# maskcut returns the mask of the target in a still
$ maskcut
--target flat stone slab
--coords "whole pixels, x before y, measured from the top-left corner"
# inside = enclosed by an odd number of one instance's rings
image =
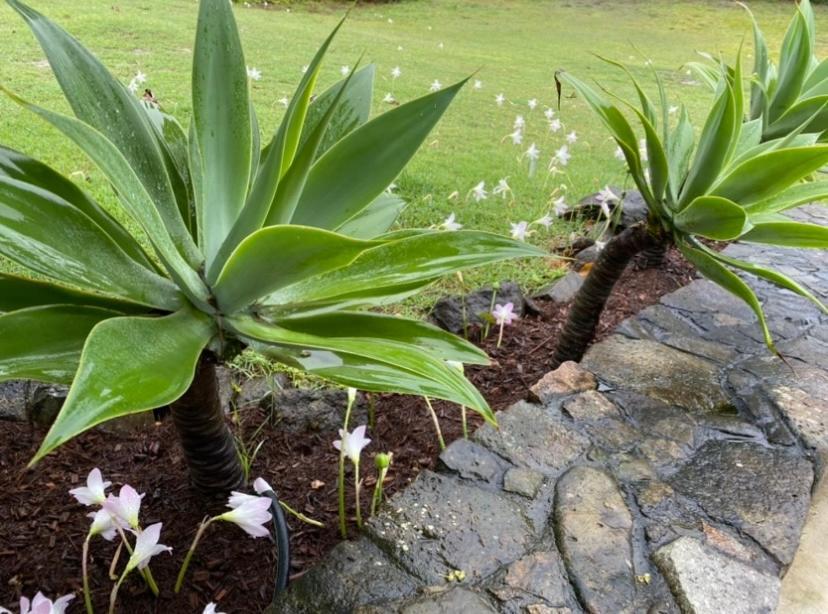
[[[719,368],[715,363],[680,351],[654,341],[630,339],[619,335],[613,335],[604,341],[594,345],[587,353],[581,365],[612,386],[638,392],[674,406],[682,407],[694,413],[703,413],[719,410],[730,405],[730,400],[721,388]]]
[[[546,374],[529,389],[535,400],[545,404],[561,397],[597,388],[597,382],[594,375],[575,362],[568,361],[561,364],[557,369]]]
[[[492,589],[492,593],[502,604],[502,609],[508,612],[525,612],[529,607],[566,608],[574,599],[560,555],[554,550],[535,551],[510,565],[503,579],[502,586]]]
[[[771,614],[775,611],[780,589],[780,581],[778,577],[760,572],[707,546],[697,539],[689,537],[683,537],[659,549],[654,556],[684,614]]]
[[[358,609],[355,614],[387,614],[393,612],[401,614],[456,614],[461,613],[478,614],[496,614],[497,610],[491,605],[483,595],[467,588],[457,587],[431,595],[424,596],[413,600],[402,601]]]
[[[633,612],[636,591],[632,568],[632,516],[614,480],[605,471],[578,465],[558,480],[554,512],[557,541],[571,578],[583,602],[591,612]]]
[[[464,479],[481,481],[491,484],[495,484],[501,479],[508,464],[484,447],[467,439],[458,439],[450,444],[441,454],[439,458],[441,465],[449,471],[456,473]]]
[[[726,441],[711,441],[704,445],[669,481],[674,489],[698,502],[713,519],[723,522],[747,533],[785,566],[790,563],[796,550],[809,505],[814,474],[811,462],[786,450],[749,443]]]
[[[460,570],[468,581],[477,581],[489,575],[523,555],[532,541],[534,531],[518,505],[497,494],[467,485],[453,478],[426,471],[419,475],[413,484],[392,499],[380,514],[371,519],[366,525],[369,536],[412,574],[430,585],[444,584],[452,573]]]
[[[519,402],[507,410],[497,414],[499,429],[486,424],[477,431],[474,437],[477,441],[514,464],[536,470],[547,476],[557,476],[568,467],[587,450],[590,444],[589,439],[564,421],[561,417],[537,405]]]

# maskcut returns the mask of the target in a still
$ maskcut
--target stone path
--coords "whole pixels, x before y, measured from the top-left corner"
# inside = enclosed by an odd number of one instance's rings
[[[796,295],[752,278],[786,363],[766,352],[752,312],[707,280],[697,280],[622,324],[615,335],[591,349],[580,366],[569,362],[534,385],[532,402],[520,402],[498,415],[499,431],[485,425],[469,440],[457,440],[442,454],[439,472],[425,472],[370,520],[362,538],[338,545],[326,560],[299,579],[273,607],[274,613],[501,613],[556,614],[587,612],[614,614],[626,612],[755,613],[776,611],[781,578],[794,560],[816,480],[823,475],[828,444],[828,316]],[[828,259],[824,253],[733,245],[725,253],[775,266],[828,301]],[[811,207],[797,215],[828,225],[826,208]]]

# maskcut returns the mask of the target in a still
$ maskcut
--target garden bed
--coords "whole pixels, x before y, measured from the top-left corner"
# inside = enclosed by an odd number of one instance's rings
[[[81,611],[81,548],[88,526],[85,509],[75,503],[66,491],[82,482],[90,469],[97,466],[117,487],[128,482],[145,495],[142,514],[144,525],[163,521],[162,542],[173,547],[173,556],[161,555],[152,560],[152,568],[163,594],[156,601],[136,575],[121,588],[119,612],[199,612],[209,601],[218,601],[223,612],[252,612],[262,610],[272,597],[274,555],[269,541],[251,539],[235,526],[212,526],[195,559],[182,594],[173,597],[171,588],[182,558],[203,515],[222,508],[220,501],[213,510],[188,489],[186,468],[170,421],[125,436],[92,431],[68,443],[30,472],[23,469],[43,437],[43,431],[24,423],[0,421],[0,489],[3,493],[0,516],[0,606],[13,607],[20,593],[30,596],[38,589],[53,597],[74,591],[78,597],[70,611]],[[266,440],[256,459],[251,475],[266,477],[291,506],[326,525],[321,529],[292,520],[293,578],[305,572],[338,542],[336,476],[338,453],[331,445],[336,432],[290,432],[266,424],[260,434]],[[526,396],[529,387],[550,369],[551,350],[566,314],[566,306],[538,300],[539,314],[525,317],[505,331],[502,347],[496,348],[496,333],[479,342],[492,358],[491,367],[470,369],[470,377],[496,411]],[[377,399],[375,428],[369,434],[373,441],[366,451],[368,460],[377,452],[392,451],[395,457],[386,485],[386,495],[405,487],[421,470],[434,467],[440,449],[422,399],[388,395]],[[676,254],[671,252],[660,269],[642,271],[628,270],[619,283],[603,317],[597,339],[604,338],[619,322],[692,280],[693,270]],[[105,611],[111,585],[106,575],[115,547],[99,539],[92,542],[90,571],[95,609]],[[459,409],[454,404],[434,403],[447,443],[462,435]],[[243,415],[248,436],[267,419],[267,410],[251,406]],[[364,510],[370,497],[373,469],[367,470]],[[470,429],[481,421],[470,413]]]

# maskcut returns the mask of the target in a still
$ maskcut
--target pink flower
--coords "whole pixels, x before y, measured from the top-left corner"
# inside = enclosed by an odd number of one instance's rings
[[[203,614],[225,614],[220,612],[216,611],[217,606],[215,603],[211,602],[205,608],[202,613]]]
[[[91,536],[100,534],[106,541],[112,541],[117,533],[117,528],[112,516],[106,509],[99,509],[98,511],[87,514],[88,517],[93,519],[89,532]]]
[[[497,324],[501,326],[506,325],[510,325],[515,320],[520,317],[514,312],[514,305],[511,301],[504,305],[496,304],[492,313],[493,316]]]
[[[88,475],[85,487],[78,487],[70,490],[69,493],[76,498],[77,501],[83,505],[89,506],[96,505],[103,505],[106,499],[105,489],[111,486],[111,481],[103,481],[101,471],[97,468],[93,468]]]
[[[334,447],[342,452],[351,460],[354,465],[358,465],[362,450],[369,444],[371,440],[365,437],[366,426],[362,425],[355,428],[352,434],[340,428],[339,433],[341,439],[333,442]]]
[[[144,569],[147,565],[152,557],[162,552],[171,552],[172,548],[164,545],[158,544],[162,523],[157,523],[148,527],[138,534],[133,552],[127,564],[127,571],[135,568]]]
[[[272,517],[269,511],[272,501],[266,497],[255,497],[248,494],[244,500],[232,510],[216,517],[217,520],[222,520],[235,523],[246,532],[253,537],[264,537],[269,535],[269,531],[263,525],[270,521]]]
[[[53,602],[47,598],[39,591],[31,602],[25,597],[21,597],[20,602],[20,614],[64,614],[68,604],[74,597],[73,593],[61,597]],[[11,614],[10,611],[0,608],[0,614]]]
[[[260,477],[255,480],[253,485],[254,489],[257,494],[262,495],[268,491],[273,491],[273,488],[262,478]]]
[[[141,499],[145,496],[143,493],[139,495],[130,485],[126,484],[121,487],[118,497],[114,497],[111,493],[103,504],[104,509],[118,519],[122,520],[126,526],[136,529],[140,527],[138,518],[141,504]]]

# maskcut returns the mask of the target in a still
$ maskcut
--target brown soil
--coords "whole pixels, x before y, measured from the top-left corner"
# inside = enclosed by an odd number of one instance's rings
[[[171,592],[175,576],[199,522],[211,509],[187,487],[187,474],[170,420],[125,437],[91,432],[71,441],[32,470],[23,469],[45,433],[26,424],[0,421],[0,606],[17,609],[18,595],[32,596],[38,589],[51,598],[73,591],[77,596],[68,612],[82,612],[80,551],[88,526],[87,511],[66,492],[81,483],[90,469],[98,466],[116,487],[128,482],[145,495],[141,517],[145,525],[163,521],[162,543],[173,547],[173,555],[161,554],[150,565],[163,595],[155,601],[138,576],[129,578],[120,591],[119,613],[199,613],[209,601],[219,602],[221,612],[260,612],[272,598],[274,554],[267,539],[254,540],[233,525],[212,525],[194,558],[186,585],[178,597]],[[290,519],[292,534],[293,578],[303,573],[338,543],[336,478],[338,454],[331,444],[335,433],[289,434],[265,425],[262,434],[266,438],[251,475],[265,477],[291,506],[327,525],[322,530]],[[496,330],[479,343],[492,357],[491,367],[470,369],[470,376],[494,409],[502,409],[525,396],[529,387],[547,371],[555,340],[566,314],[566,307],[540,301],[541,314],[522,319],[505,331],[502,347],[496,348]],[[434,468],[439,449],[430,418],[422,399],[389,395],[377,399],[377,423],[363,461],[365,511],[375,482],[372,456],[379,451],[394,451],[394,462],[384,489],[390,495],[404,487],[424,468]],[[690,281],[694,271],[674,252],[658,270],[626,272],[608,304],[597,338],[603,338],[622,320]],[[107,572],[115,547],[99,538],[92,542],[90,571],[95,610],[105,612],[111,585]],[[435,405],[447,443],[462,435],[459,408],[439,401]],[[250,435],[266,419],[261,409],[248,410],[243,428]],[[480,419],[470,413],[470,429],[480,425]],[[352,518],[350,536],[358,534]]]

